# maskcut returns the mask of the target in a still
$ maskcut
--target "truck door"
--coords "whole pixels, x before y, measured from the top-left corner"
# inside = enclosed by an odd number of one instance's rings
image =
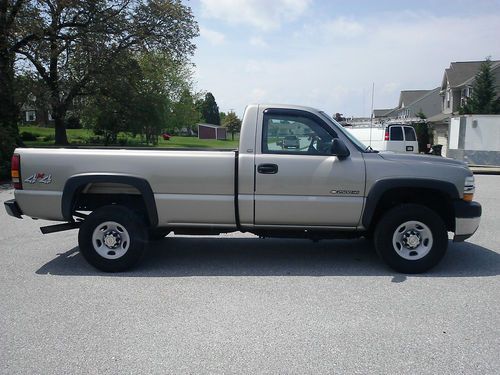
[[[331,143],[338,135],[325,121],[315,114],[305,111],[285,109],[269,109],[260,114],[258,121],[262,126],[258,126],[255,162],[255,194],[254,222],[256,226],[287,226],[312,227],[316,226],[339,227],[354,227],[358,225],[362,209],[365,179],[364,162],[359,151],[351,151],[351,155],[343,160],[331,155]],[[284,141],[293,135],[298,139],[297,147],[291,148]]]

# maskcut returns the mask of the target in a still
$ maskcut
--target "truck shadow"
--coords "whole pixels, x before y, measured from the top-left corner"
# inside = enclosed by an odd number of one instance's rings
[[[88,265],[79,252],[78,246],[60,254],[35,272],[39,275],[87,276],[104,275],[118,277],[179,277],[204,276],[393,276],[392,282],[405,282],[406,276],[391,270],[380,261],[370,243],[364,240],[326,240],[315,243],[305,240],[262,239],[252,238],[205,238],[169,237],[150,246],[144,260],[136,269],[128,272],[112,274],[101,272]],[[434,269],[424,274],[410,276],[417,277],[471,277],[496,276],[500,274],[500,254],[494,251],[468,242],[460,243],[450,243],[447,254],[441,263]]]

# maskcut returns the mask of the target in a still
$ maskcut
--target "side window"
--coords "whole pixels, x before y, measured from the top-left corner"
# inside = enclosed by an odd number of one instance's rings
[[[299,154],[330,154],[331,147],[334,137],[317,122],[307,117],[291,115],[265,114],[263,128],[262,153]]]
[[[410,127],[404,127],[405,140],[408,141],[416,141],[416,137],[414,128]]]
[[[403,132],[401,127],[399,126],[394,126],[390,127],[390,140],[393,141],[403,141]]]

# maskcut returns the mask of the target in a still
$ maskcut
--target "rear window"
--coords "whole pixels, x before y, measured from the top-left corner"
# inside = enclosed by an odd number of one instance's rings
[[[394,126],[390,127],[390,140],[395,141],[403,141],[403,132],[401,127],[399,126]]]
[[[407,141],[416,141],[416,137],[414,128],[410,127],[404,127],[405,139]]]

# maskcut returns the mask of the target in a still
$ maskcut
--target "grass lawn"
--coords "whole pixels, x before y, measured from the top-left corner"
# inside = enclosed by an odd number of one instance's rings
[[[234,149],[238,147],[238,140],[225,140],[227,141],[208,139],[203,140],[193,137],[173,136],[169,141],[165,141],[160,137],[157,147],[161,147],[166,148],[170,147],[175,148],[203,148]],[[19,128],[20,133],[25,132],[29,132],[40,138],[35,141],[25,141],[26,146],[30,147],[45,146],[52,146],[55,142],[52,140],[44,140],[43,137],[54,137],[54,129],[34,126],[23,126]],[[69,142],[73,145],[90,145],[85,143],[85,140],[94,137],[93,131],[86,129],[67,129],[67,134]],[[140,136],[134,137],[124,134],[120,134],[118,138],[127,138],[136,142],[138,146],[144,146],[140,144]]]

